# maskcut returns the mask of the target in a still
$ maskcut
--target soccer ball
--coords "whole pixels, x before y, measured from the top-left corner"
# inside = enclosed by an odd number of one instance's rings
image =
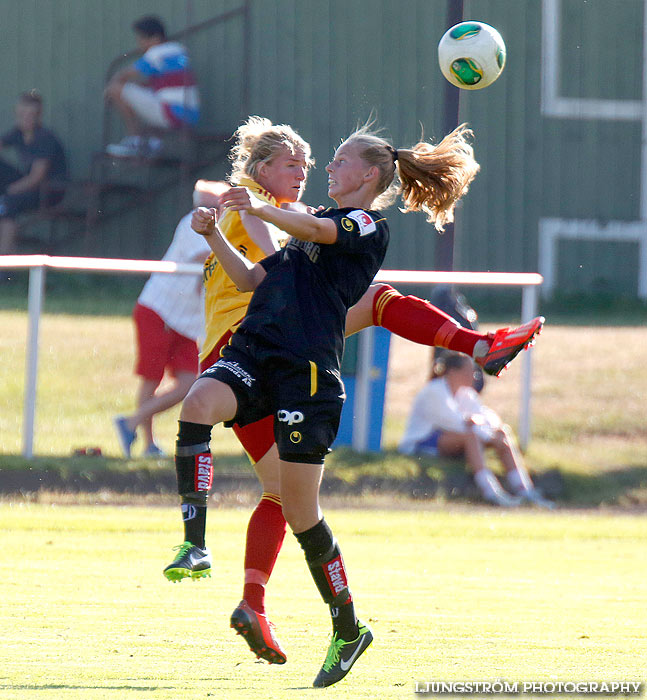
[[[476,21],[466,21],[451,27],[442,37],[438,46],[438,55],[440,68],[445,78],[454,85],[462,89],[475,90],[489,86],[498,78],[504,68],[506,57],[506,50],[504,42],[498,31],[488,24]]]

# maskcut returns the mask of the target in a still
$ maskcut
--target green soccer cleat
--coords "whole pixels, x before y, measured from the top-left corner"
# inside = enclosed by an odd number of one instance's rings
[[[194,545],[190,541],[186,541],[182,544],[173,548],[178,551],[174,561],[164,569],[164,575],[169,581],[176,582],[189,577],[195,580],[202,578],[211,576],[211,566],[212,562],[210,552],[208,548],[202,549]]]
[[[352,641],[346,641],[337,637],[337,633],[333,634],[326,658],[322,667],[313,684],[314,687],[327,687],[341,680],[348,673],[355,662],[371,643],[374,638],[369,627],[358,621],[359,633],[358,637]]]

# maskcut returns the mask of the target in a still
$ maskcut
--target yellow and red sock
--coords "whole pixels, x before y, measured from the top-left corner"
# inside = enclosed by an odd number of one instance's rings
[[[488,340],[488,335],[464,328],[450,316],[428,302],[412,295],[404,296],[388,284],[382,284],[375,294],[373,301],[373,324],[384,328],[404,338],[420,344],[445,348],[472,356],[475,344],[480,340]]]
[[[264,606],[265,586],[272,572],[286,533],[286,522],[283,516],[280,496],[264,492],[251,517],[248,525],[244,563],[245,571],[245,580],[243,597],[256,612],[264,614],[265,610]]]

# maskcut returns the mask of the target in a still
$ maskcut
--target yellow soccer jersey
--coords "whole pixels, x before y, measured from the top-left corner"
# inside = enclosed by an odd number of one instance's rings
[[[236,327],[244,317],[253,292],[240,292],[211,253],[205,260],[203,274],[203,282],[205,289],[205,339],[200,352],[200,361],[204,360],[227,331]],[[221,230],[231,244],[243,255],[252,262],[257,262],[267,256],[252,240],[243,226],[239,211],[227,210],[218,223]],[[240,185],[245,187],[260,200],[277,206],[277,202],[271,194],[251,179],[241,178]],[[275,229],[277,241],[286,235],[278,229]]]

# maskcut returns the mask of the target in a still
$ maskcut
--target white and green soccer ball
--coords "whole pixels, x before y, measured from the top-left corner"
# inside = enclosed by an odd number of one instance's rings
[[[498,31],[490,25],[476,21],[465,21],[451,27],[442,37],[438,46],[438,55],[441,72],[448,81],[459,88],[471,90],[481,89],[490,85],[499,77],[505,65],[506,57],[506,49],[504,41]]]

